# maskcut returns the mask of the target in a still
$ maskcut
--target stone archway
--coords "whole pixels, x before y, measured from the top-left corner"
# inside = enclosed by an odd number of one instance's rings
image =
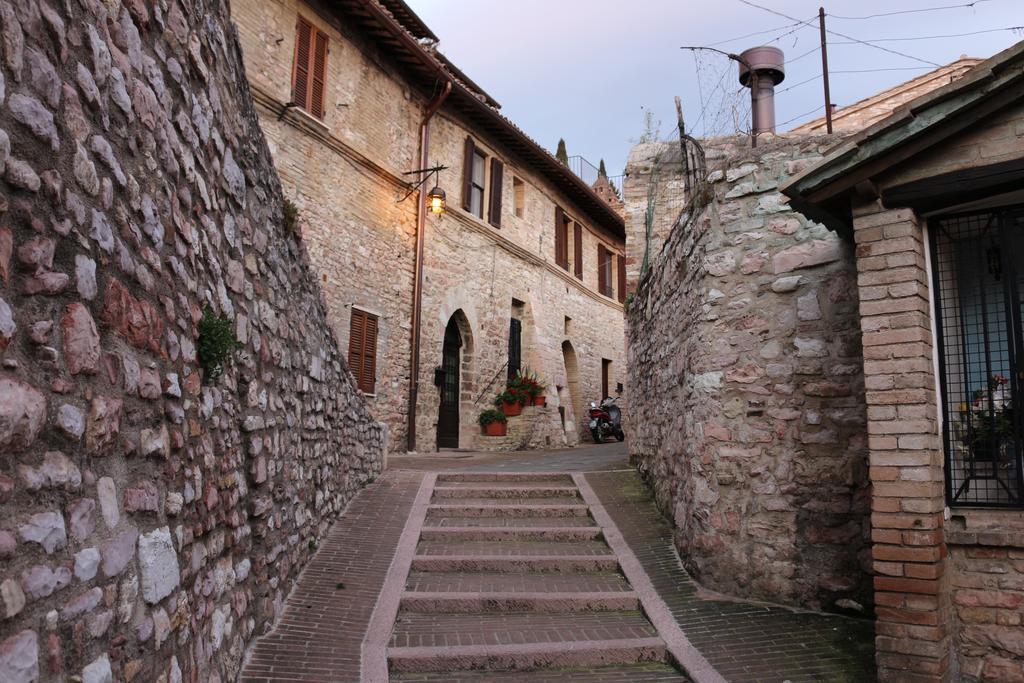
[[[574,445],[580,441],[580,422],[585,414],[579,381],[579,372],[577,358],[573,345],[568,339],[562,342],[563,361],[566,380],[566,386],[558,388],[559,405],[564,407],[564,427],[567,445]]]

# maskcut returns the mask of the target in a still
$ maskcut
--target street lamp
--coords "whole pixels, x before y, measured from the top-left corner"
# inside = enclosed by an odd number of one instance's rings
[[[409,191],[398,202],[399,204],[427,183],[430,178],[435,175],[439,176],[440,171],[447,169],[447,166],[439,165],[433,167],[406,172],[405,171],[404,175],[422,174],[420,180],[414,184],[410,185]],[[426,204],[430,212],[434,214],[443,214],[446,209],[446,196],[444,191],[436,184],[434,186],[425,197]]]

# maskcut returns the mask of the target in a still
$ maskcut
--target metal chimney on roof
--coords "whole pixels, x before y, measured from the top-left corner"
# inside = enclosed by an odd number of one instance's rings
[[[739,55],[739,80],[742,85],[752,89],[752,128],[754,135],[764,132],[775,133],[774,87],[785,79],[783,50],[768,46],[761,46],[748,49]]]

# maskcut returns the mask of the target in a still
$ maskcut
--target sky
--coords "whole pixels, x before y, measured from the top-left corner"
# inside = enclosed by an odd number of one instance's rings
[[[737,121],[749,127],[749,91],[739,87],[735,64],[719,54],[679,49],[686,45],[712,46],[735,53],[763,43],[781,48],[786,53],[786,78],[776,91],[776,119],[783,131],[824,114],[817,9],[824,3],[827,29],[844,35],[829,34],[828,55],[832,101],[841,107],[914,77],[962,56],[988,57],[1024,39],[1024,30],[1004,30],[1024,25],[1024,0],[972,0],[780,0],[750,0],[761,6],[808,23],[804,25],[734,0],[406,0],[441,40],[440,50],[502,105],[501,111],[545,147],[553,152],[560,137],[565,139],[569,155],[580,155],[595,165],[605,158],[610,177],[622,173],[630,148],[649,130],[666,140],[676,132],[675,95],[681,96],[688,131],[698,136],[734,133]],[[932,10],[863,19],[866,15],[926,9]],[[850,39],[876,43],[903,56],[854,42]]]

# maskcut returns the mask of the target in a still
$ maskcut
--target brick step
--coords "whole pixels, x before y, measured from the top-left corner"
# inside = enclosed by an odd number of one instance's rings
[[[607,555],[612,553],[604,542],[594,540],[590,541],[493,541],[471,540],[449,541],[420,540],[416,555],[474,555],[523,556],[546,555],[550,556],[573,555]]]
[[[572,475],[553,473],[509,472],[449,472],[437,474],[437,482],[529,482],[547,482],[568,485],[573,483]]]
[[[588,516],[541,517],[483,516],[449,516],[438,514],[432,514],[428,513],[425,522],[425,527],[546,527],[555,524],[561,527],[583,527],[596,525],[594,520]]]
[[[434,486],[434,499],[463,498],[506,499],[513,498],[567,498],[579,500],[579,490],[574,486],[563,486],[552,484],[537,484],[525,483],[510,485],[488,485],[477,482],[454,482],[441,486]]]
[[[451,572],[427,572],[412,570],[408,576],[405,588],[406,592],[442,592],[446,591],[462,593],[477,592],[491,593],[526,592],[620,592],[632,590],[629,584],[622,574],[615,571],[602,571],[556,574],[541,572],[526,572],[518,573],[483,571]]]
[[[582,504],[582,499],[576,496],[563,496],[539,498],[535,497],[506,498],[486,497],[439,497],[435,495],[430,504],[457,505],[471,507],[497,506],[501,508],[520,507],[555,507],[578,506]]]
[[[612,592],[608,591],[592,592],[573,591],[569,592],[540,591],[472,592],[458,592],[444,591],[436,592],[415,591],[403,593],[399,604],[403,612],[434,615],[445,614],[466,614],[523,612],[538,613],[594,612],[598,611],[613,612],[638,610],[640,606],[637,594],[631,591]]]
[[[519,556],[497,555],[433,555],[421,554],[413,558],[411,567],[413,571],[426,572],[505,572],[509,573],[540,572],[551,574],[618,571],[619,565],[617,557],[611,554],[575,556],[571,555]]]
[[[585,641],[558,644],[554,643],[538,643],[507,645],[424,647],[395,647],[388,650],[389,669],[394,672],[436,671],[445,672],[483,669],[489,671],[528,671],[553,667],[586,667],[644,662],[663,662],[666,656],[666,647],[659,637],[649,638]]]
[[[522,672],[472,671],[447,672],[397,673],[391,677],[391,681],[399,683],[571,683],[582,681],[589,683],[676,683],[688,681],[687,677],[668,664],[652,662],[629,665],[577,668],[559,668],[540,671]]]
[[[483,504],[472,505],[462,502],[451,504],[433,504],[428,507],[428,519],[435,515],[448,515],[462,517],[504,517],[519,518],[542,517],[588,517],[589,513],[587,506],[579,503],[566,505],[547,502],[524,505],[516,504],[508,504],[504,499]]]
[[[420,541],[439,541],[443,542],[460,541],[565,541],[596,540],[604,538],[601,527],[558,527],[554,526],[540,527],[490,527],[471,526],[467,527],[422,527]]]

